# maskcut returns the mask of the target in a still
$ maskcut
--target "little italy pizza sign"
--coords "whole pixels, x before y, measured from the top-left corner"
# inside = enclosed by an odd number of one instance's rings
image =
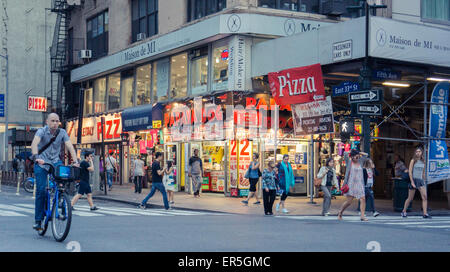
[[[284,70],[279,72],[269,73],[268,75],[271,92],[275,100],[278,105],[287,105],[308,103],[318,101],[325,100],[325,91],[322,77],[321,64],[314,64],[314,65]]]

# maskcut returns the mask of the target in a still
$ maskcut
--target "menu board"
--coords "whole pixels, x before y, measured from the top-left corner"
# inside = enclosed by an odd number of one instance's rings
[[[224,191],[225,173],[224,171],[212,171],[211,174],[211,190],[215,192],[222,192]]]

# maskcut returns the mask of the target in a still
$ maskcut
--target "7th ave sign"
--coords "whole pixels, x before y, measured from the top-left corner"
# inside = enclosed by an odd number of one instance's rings
[[[357,114],[360,115],[382,115],[382,105],[380,104],[357,104]]]
[[[349,93],[348,95],[348,99],[350,104],[355,103],[374,102],[380,102],[382,99],[382,90],[378,89],[374,90],[370,90],[358,92]]]

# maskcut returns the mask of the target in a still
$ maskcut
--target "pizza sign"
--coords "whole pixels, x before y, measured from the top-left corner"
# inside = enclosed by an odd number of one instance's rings
[[[28,104],[27,102],[28,107],[28,111],[34,111],[45,112],[47,111],[48,101],[47,103],[47,98],[44,97],[28,96]]]

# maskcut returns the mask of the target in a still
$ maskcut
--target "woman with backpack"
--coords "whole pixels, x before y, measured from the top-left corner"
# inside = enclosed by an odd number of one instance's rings
[[[260,166],[260,164],[258,160],[259,156],[256,152],[253,155],[253,161],[250,163],[248,171],[248,178],[250,182],[250,185],[249,194],[246,200],[241,201],[248,206],[248,202],[251,197],[255,196],[256,200],[257,201],[253,204],[259,204],[261,203],[258,198],[256,186],[258,182],[261,175]]]

